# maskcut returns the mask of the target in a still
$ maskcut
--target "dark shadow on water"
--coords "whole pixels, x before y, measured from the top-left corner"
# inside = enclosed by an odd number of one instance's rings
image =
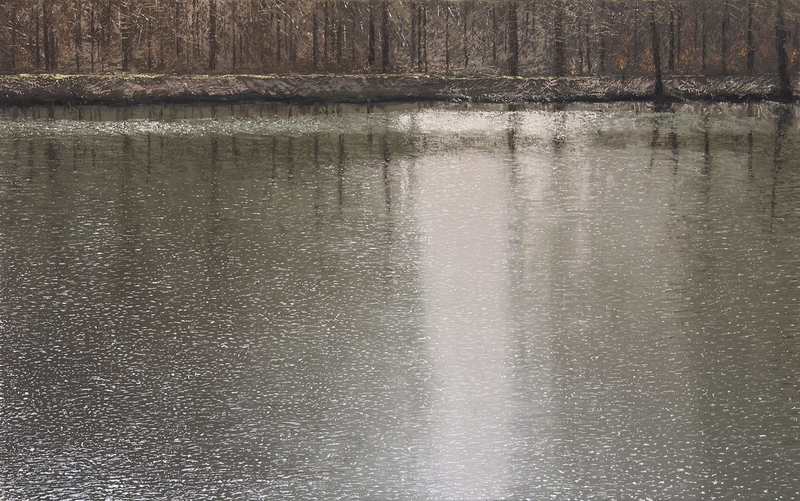
[[[785,166],[787,160],[783,150],[786,145],[788,128],[793,118],[793,107],[790,105],[779,105],[776,111],[773,155],[772,183],[770,203],[770,213],[772,221],[776,218],[777,200],[777,193],[780,175]]]

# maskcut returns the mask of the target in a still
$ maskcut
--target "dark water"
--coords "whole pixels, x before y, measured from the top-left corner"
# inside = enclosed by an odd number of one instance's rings
[[[397,106],[300,108],[284,106],[0,109],[0,499],[800,499],[800,136],[797,107],[695,104],[657,113],[647,105],[540,107]]]

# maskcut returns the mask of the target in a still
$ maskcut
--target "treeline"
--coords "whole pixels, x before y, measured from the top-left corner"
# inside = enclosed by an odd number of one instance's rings
[[[799,29],[800,7],[795,3],[760,0],[705,1],[547,0],[7,0],[0,3],[0,72],[8,74],[32,72],[85,73],[116,72],[209,74],[222,73],[422,73],[458,75],[506,74],[528,76],[674,74],[781,74],[797,72],[800,61]]]

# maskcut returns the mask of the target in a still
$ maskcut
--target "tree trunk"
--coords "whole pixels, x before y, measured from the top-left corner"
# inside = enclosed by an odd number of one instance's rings
[[[295,67],[297,56],[296,47],[296,43],[294,35],[294,21],[291,10],[293,4],[289,3],[286,7],[285,18],[284,24],[287,32],[287,56],[292,71]]]
[[[600,43],[599,52],[599,74],[605,74],[606,68],[606,30],[605,25],[607,17],[606,13],[607,9],[606,2],[601,2],[600,12],[599,45]]]
[[[93,1],[91,5],[90,18],[90,69],[91,73],[95,73],[95,61],[96,39],[96,30],[95,9]]]
[[[727,75],[728,71],[726,58],[727,52],[727,29],[729,9],[729,4],[727,0],[723,4],[722,20],[720,29],[721,33],[721,45],[720,49],[721,63],[721,71],[723,75]]]
[[[701,73],[704,74],[706,73],[706,66],[707,44],[707,28],[706,30],[707,19],[706,6],[704,1],[702,4],[702,16],[701,39]]]
[[[470,0],[464,0],[461,5],[463,5],[463,30],[462,41],[463,47],[464,69],[466,71],[468,70],[469,60],[469,52],[468,23],[468,19],[471,3],[470,5]]]
[[[675,10],[674,6],[671,2],[670,5],[669,36],[668,69],[671,74],[675,72],[675,27]]]
[[[657,24],[655,20],[654,5],[651,3],[650,14],[650,27],[655,81],[654,90],[655,99],[660,102],[664,100],[660,50],[660,44]]]
[[[381,72],[386,73],[389,69],[389,29],[388,0],[383,0],[381,36],[381,49],[382,54],[381,61]]]
[[[497,25],[496,12],[496,6],[492,3],[491,14],[491,31],[492,53],[492,66],[497,66],[497,45],[496,47],[498,29]]]
[[[639,2],[636,2],[634,7],[633,12],[634,19],[632,27],[633,31],[632,54],[630,63],[631,71],[635,71],[639,63],[639,32],[638,28],[639,24]]]
[[[180,23],[181,10],[180,7],[180,0],[176,0],[174,4],[175,16],[174,22],[175,42],[176,63],[180,68],[180,63],[182,56],[181,34]]]
[[[54,25],[54,21],[52,11],[52,6],[50,1],[45,1],[43,17],[44,21],[45,53],[45,62],[47,71],[54,72],[57,68],[57,40]]]
[[[423,65],[422,67],[423,60],[422,56],[423,52],[423,34],[424,28],[423,17],[423,13],[424,5],[417,5],[416,17],[417,19],[417,30],[416,51],[417,71],[422,72]]]
[[[42,28],[43,46],[45,65],[45,71],[49,73],[52,69],[50,59],[50,25],[48,12],[49,10],[49,1],[45,0],[42,5]]]
[[[450,13],[450,3],[446,1],[444,4],[445,14],[444,44],[445,52],[445,74],[449,76],[450,70],[450,63],[449,40],[449,35]]]
[[[779,99],[784,102],[789,102],[792,98],[792,93],[787,50],[786,46],[788,35],[788,31],[786,27],[783,5],[783,2],[779,0],[777,4],[777,8],[775,24],[775,39],[779,78]]]
[[[119,15],[120,19],[121,45],[122,54],[121,71],[126,72],[129,70],[130,56],[130,42],[129,35],[130,37],[129,22],[129,0],[123,0],[123,4],[121,6]]]
[[[747,74],[752,75],[754,67],[755,53],[755,44],[753,34],[753,24],[754,4],[754,0],[748,0],[747,5],[747,26],[746,43],[747,47],[746,60]]]
[[[417,7],[416,2],[412,1],[410,3],[410,36],[409,40],[410,60],[410,70],[412,71],[418,67],[417,52],[418,54],[417,41],[418,24]]]
[[[424,70],[428,74],[428,9],[424,3],[418,6],[419,21],[417,23],[417,33],[418,41],[417,46],[418,56],[417,60],[419,64],[418,70],[420,71]]]
[[[508,23],[507,27],[508,33],[508,76],[518,76],[518,61],[519,57],[518,40],[517,3],[512,0],[507,3],[507,9]]]
[[[76,3],[76,10],[74,32],[74,42],[75,46],[74,51],[74,56],[77,74],[81,72],[80,59],[80,55],[82,48],[82,29],[81,31],[83,2],[79,0]]]
[[[209,24],[208,45],[209,49],[208,58],[208,68],[209,72],[213,72],[216,68],[217,46],[217,36],[216,32],[217,22],[216,0],[209,0]]]
[[[281,39],[280,20],[281,18],[280,13],[276,13],[272,12],[270,16],[274,16],[275,28],[275,68],[280,70],[281,64]]]
[[[237,7],[238,3],[234,2],[232,5],[231,18],[231,44],[232,56],[231,65],[233,70],[236,71],[237,65],[237,55],[238,57],[237,48],[237,15],[238,11]],[[314,48],[316,49],[316,40],[314,40],[315,44]],[[316,10],[315,15],[314,21],[316,22]],[[316,58],[316,53],[314,55]],[[316,7],[316,0],[315,5]]]
[[[153,40],[154,34],[152,28],[152,18],[148,17],[147,22],[147,66],[148,72],[152,72],[153,66]]]
[[[681,62],[681,58],[682,30],[683,12],[683,8],[682,3],[679,3],[677,7],[676,21],[676,25],[675,29],[676,33],[675,47],[676,57],[676,69],[678,68],[678,64]],[[681,71],[680,69],[675,71]]]
[[[343,17],[341,13],[342,3],[336,4],[337,15],[335,16],[336,28],[336,62],[337,64],[336,71],[341,73],[342,67],[344,38],[344,30]]]
[[[591,49],[591,42],[589,34],[589,30],[588,19],[584,35],[584,38],[586,50],[586,56],[587,74],[591,75],[593,69]]]
[[[374,66],[376,57],[375,40],[376,33],[375,32],[375,0],[370,0],[369,3],[368,35],[368,66],[370,69]],[[413,28],[413,21],[412,26]],[[413,33],[412,38],[413,40]]]
[[[326,0],[324,4],[324,10],[323,33],[324,40],[323,51],[323,59],[327,65],[329,58],[330,45],[331,33],[331,25],[330,2]]]
[[[314,0],[313,7],[312,30],[312,67],[314,72],[317,72],[318,66],[318,1]]]
[[[565,44],[563,30],[563,10],[557,5],[553,23],[553,74],[557,77],[563,76],[565,71]]]
[[[11,35],[10,58],[10,68],[12,71],[16,71],[17,60],[16,62],[17,47],[18,16],[16,5],[14,5],[12,9],[10,22],[11,26]]]
[[[158,18],[156,26],[159,33],[159,62],[158,66],[159,70],[163,72],[165,68],[165,55],[166,29],[165,24],[166,16],[164,15],[165,7],[160,1],[157,4],[157,8]]]

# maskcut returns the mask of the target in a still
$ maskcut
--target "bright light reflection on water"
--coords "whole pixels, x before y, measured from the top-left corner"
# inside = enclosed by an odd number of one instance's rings
[[[59,108],[0,108],[0,499],[673,499],[800,499],[800,318],[800,189],[798,109],[769,105],[679,105],[660,113],[645,105],[498,106],[424,105],[298,107],[248,104],[225,107]]]

